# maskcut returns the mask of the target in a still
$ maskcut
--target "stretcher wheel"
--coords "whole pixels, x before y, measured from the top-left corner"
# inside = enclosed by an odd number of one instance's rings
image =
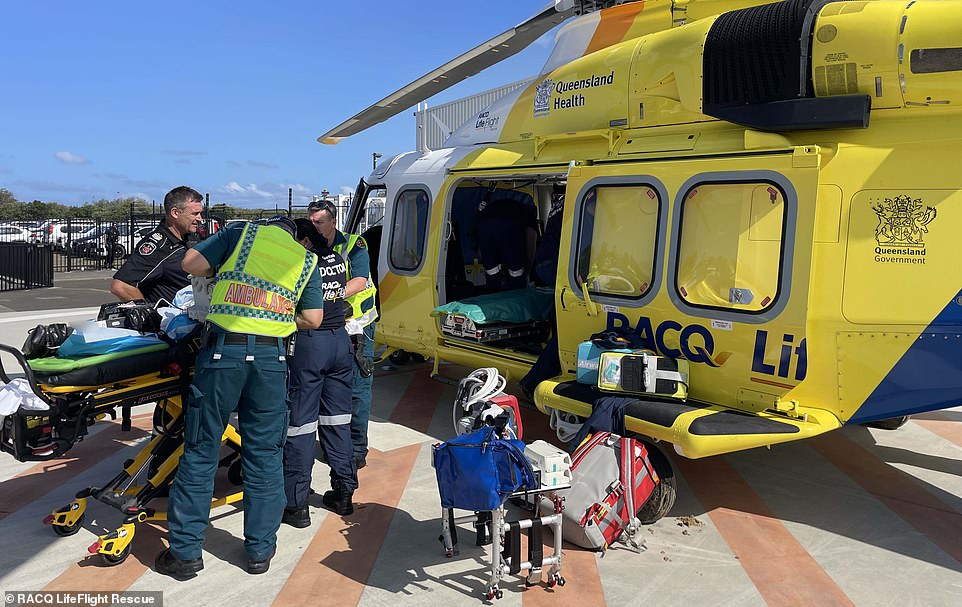
[[[51,525],[55,534],[61,537],[66,537],[74,535],[80,530],[84,522],[84,515],[81,515],[73,525]]]
[[[557,585],[557,586],[562,587],[566,584],[565,578],[559,574],[552,574],[547,581],[547,587],[552,588]]]
[[[114,555],[101,553],[102,561],[108,566],[115,566],[124,562],[130,554],[131,550],[131,544],[128,544],[118,555]]]
[[[227,472],[228,481],[237,486],[243,485],[243,479],[241,459],[239,458],[229,466]]]

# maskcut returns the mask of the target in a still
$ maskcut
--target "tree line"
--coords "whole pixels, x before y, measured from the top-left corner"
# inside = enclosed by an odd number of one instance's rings
[[[133,216],[149,216],[153,214],[162,215],[162,205],[152,205],[149,201],[134,196],[111,199],[99,199],[75,206],[54,202],[44,202],[37,200],[28,202],[18,200],[13,193],[4,188],[0,188],[0,222],[74,218],[107,221],[124,221]],[[240,218],[258,218],[274,214],[274,210],[240,208],[222,203],[210,205],[210,214],[229,219]]]

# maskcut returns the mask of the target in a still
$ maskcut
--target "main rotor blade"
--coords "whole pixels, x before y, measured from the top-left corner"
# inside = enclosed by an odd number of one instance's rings
[[[321,143],[333,144],[344,138],[361,132],[374,125],[380,123],[463,80],[521,51],[554,27],[576,13],[572,2],[561,2],[547,8],[524,22],[487,41],[410,83],[347,120],[318,138]]]

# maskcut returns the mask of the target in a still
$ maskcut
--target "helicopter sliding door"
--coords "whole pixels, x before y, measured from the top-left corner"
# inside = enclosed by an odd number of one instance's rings
[[[816,147],[808,146],[778,154],[742,155],[723,158],[623,163],[583,167],[568,176],[565,221],[571,228],[562,239],[556,296],[560,357],[564,372],[575,374],[578,344],[606,328],[636,332],[649,350],[690,361],[689,398],[728,407],[755,410],[766,407],[805,378],[807,361],[805,346],[808,292],[820,156]]]

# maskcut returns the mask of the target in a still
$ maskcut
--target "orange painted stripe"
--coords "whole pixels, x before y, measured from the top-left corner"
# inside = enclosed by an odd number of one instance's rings
[[[401,277],[395,274],[389,272],[388,274],[380,278],[378,286],[378,290],[380,294],[380,298],[382,302],[388,301],[394,291],[399,285]]]
[[[51,488],[70,481],[76,476],[146,435],[152,424],[152,413],[132,417],[132,428],[130,432],[121,431],[119,422],[111,422],[109,427],[94,435],[87,437],[68,451],[63,457],[42,462],[0,484],[0,520],[49,492]]]
[[[410,428],[423,433],[428,431],[434,413],[438,406],[438,401],[443,391],[443,385],[430,378],[431,369],[425,368],[415,373],[402,397],[389,418],[389,422]]]
[[[621,5],[602,11],[599,23],[585,51],[585,55],[613,45],[623,41],[628,33],[636,17],[644,10],[644,2],[638,2]]]
[[[560,573],[568,582],[564,587],[555,587],[548,590],[545,584],[548,568],[544,569],[542,584],[530,587],[523,587],[522,602],[523,607],[589,607],[605,604],[603,587],[597,564],[597,554],[565,543],[562,550],[562,567]],[[550,531],[546,531],[543,536],[545,545],[544,556],[550,556],[553,550],[552,543],[553,539]],[[522,541],[522,558],[526,560],[527,542]],[[490,558],[490,549],[488,549],[485,559]],[[506,575],[505,581],[516,579]]]
[[[925,490],[917,479],[881,460],[874,454],[847,438],[841,432],[832,432],[812,439],[812,444],[818,452],[886,506],[962,564],[962,513],[956,512],[936,497]]]
[[[359,488],[354,494],[355,512],[346,518],[329,513],[302,556],[275,600],[273,605],[303,605],[340,607],[357,605],[374,565],[422,445],[411,445],[384,453],[372,449],[368,456],[368,466],[361,472]]]
[[[104,565],[100,555],[89,555],[70,567],[46,586],[44,591],[75,591],[79,589],[94,592],[125,591],[151,567],[157,554],[167,546],[162,540],[166,532],[153,524],[139,524],[136,529],[134,538],[131,545],[131,554],[122,564],[110,567]],[[97,540],[92,537],[91,543]]]
[[[921,426],[927,430],[956,445],[962,447],[962,422],[953,420],[943,414],[935,412],[930,412],[919,416],[912,416],[910,420]]]
[[[705,508],[715,525],[768,605],[822,605],[853,605],[851,601],[815,560],[774,515],[765,503],[731,465],[722,456],[695,461],[674,457],[673,461]]]

